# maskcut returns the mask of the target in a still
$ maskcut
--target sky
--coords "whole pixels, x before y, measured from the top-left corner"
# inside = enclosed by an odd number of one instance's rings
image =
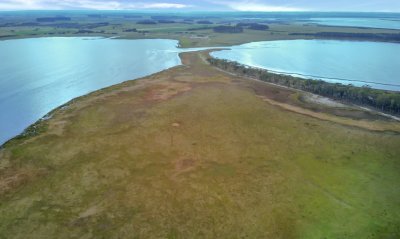
[[[378,11],[387,12],[400,12],[400,0],[236,0],[144,0],[0,0],[0,10],[145,10],[180,11],[253,11],[266,12],[289,11],[349,11],[374,12]]]

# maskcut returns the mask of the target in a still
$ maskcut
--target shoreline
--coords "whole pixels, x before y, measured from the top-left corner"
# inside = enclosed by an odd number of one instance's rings
[[[366,81],[353,80],[349,79],[330,77],[311,75],[300,73],[282,71],[276,70],[272,70],[266,67],[254,66],[240,63],[236,61],[233,61],[238,63],[254,69],[264,70],[277,75],[281,75],[297,77],[304,79],[320,80],[331,83],[338,83],[342,85],[350,85],[348,84],[341,83],[341,81],[355,82],[360,83],[379,85],[398,87],[399,89],[399,90],[392,90],[370,87],[373,89],[385,91],[396,92],[400,92],[400,85],[386,83],[382,83]],[[210,56],[212,57],[221,60],[225,60],[227,59]],[[362,86],[352,85],[356,87],[362,88],[364,86]],[[337,82],[330,82],[329,80],[339,81]]]
[[[117,35],[112,35],[106,34],[102,35],[100,34],[92,35],[78,34],[74,35],[56,34],[50,35],[41,35],[33,36],[35,35],[17,36],[0,36],[0,41],[14,40],[25,39],[46,38],[57,37],[91,37],[95,38],[96,37],[109,39],[120,40],[133,40],[156,39],[173,40],[178,41],[178,48],[182,49],[186,49],[195,48],[192,46],[182,46],[181,41],[179,37],[174,38],[174,37],[169,38],[153,36],[147,36],[133,37]],[[239,42],[236,44],[229,44],[218,46],[211,44],[199,47],[229,47],[256,42],[270,41],[303,40],[333,40],[340,41],[363,42],[389,43],[396,44],[400,44],[400,41],[381,40],[377,40],[373,38],[369,39],[361,38],[331,37],[320,37],[301,35],[297,35],[299,36],[294,38],[292,34],[291,37],[285,37],[273,39],[255,40],[248,40]],[[393,30],[391,29],[382,29],[385,30]]]
[[[335,99],[331,97],[299,89],[279,84],[261,80],[248,75],[242,75],[225,70],[217,66],[213,65],[216,68],[226,73],[230,74],[234,76],[243,77],[254,80],[262,82],[276,86],[282,87],[301,92],[317,96],[326,98],[331,100],[337,102],[350,106],[355,106],[361,109],[376,113],[382,116],[398,121],[400,121],[400,117],[397,115],[391,114],[382,110],[375,108],[370,107],[367,105],[360,105],[352,102],[342,101]],[[298,78],[306,80],[318,80],[330,84],[339,84],[344,87],[350,86],[344,84],[338,83],[334,83],[320,79],[311,78],[294,76],[295,75],[282,73],[277,73],[277,71],[271,71],[265,68],[258,67],[242,64],[236,61],[225,60],[225,59],[215,57],[210,54],[213,51],[209,51],[207,56],[211,59],[220,60],[235,63],[246,68],[260,71],[264,71],[270,74],[278,76],[287,76],[295,78]],[[387,92],[391,93],[400,94],[400,91],[387,90],[383,89],[375,88],[370,89],[381,92]],[[362,88],[364,87],[356,86],[352,85],[351,87],[358,88]]]
[[[135,234],[145,238],[169,237],[172,228],[182,229],[177,236],[183,238],[204,237],[234,237],[242,232],[252,238],[264,238],[273,235],[282,238],[298,235],[313,234],[328,222],[334,229],[328,232],[333,238],[356,228],[355,238],[365,238],[371,232],[383,234],[380,227],[371,227],[366,234],[364,229],[372,223],[391,226],[398,219],[396,210],[388,210],[385,216],[376,216],[385,209],[398,206],[392,196],[400,181],[396,157],[400,151],[400,123],[357,110],[336,109],[343,114],[336,114],[323,106],[321,111],[314,111],[300,100],[301,92],[225,73],[207,63],[206,52],[180,53],[183,66],[178,66],[146,78],[122,83],[82,96],[55,110],[38,124],[38,135],[24,137],[8,144],[0,152],[0,164],[1,234],[9,238],[26,237],[43,238],[49,235],[60,238],[72,236],[79,237],[123,237]],[[352,223],[343,229],[342,219],[354,216],[368,219]],[[365,205],[355,210],[347,209],[360,204]],[[365,184],[376,186],[365,191]],[[388,175],[378,179],[372,175]],[[89,236],[89,230],[97,233]],[[265,220],[265,215],[272,220]]]
[[[289,87],[269,82],[260,80],[249,76],[241,76],[237,74],[230,72],[224,70],[217,67],[215,67],[219,70],[227,74],[229,74],[236,77],[244,77],[248,79],[263,83],[277,87],[280,87],[304,93],[305,94],[309,94],[311,98],[312,97],[319,98],[323,100],[327,100],[331,101],[336,104],[342,104],[347,107],[354,107],[378,114],[380,115],[400,122],[400,117],[383,112],[372,108],[367,108],[369,107],[354,104],[350,104],[347,102],[341,102],[337,100],[324,96],[294,88]],[[329,106],[329,104],[324,103],[320,101],[321,102],[317,102],[322,105]],[[341,108],[342,107],[334,106],[337,108]],[[311,79],[309,78],[303,78],[306,79]]]
[[[178,41],[177,49],[192,50],[188,51],[179,52],[178,56],[181,62],[181,64],[170,68],[164,69],[158,72],[135,79],[131,79],[112,85],[99,89],[77,97],[72,99],[65,103],[51,110],[33,123],[28,126],[20,133],[8,139],[2,143],[0,143],[0,150],[8,143],[16,138],[25,136],[38,124],[47,120],[51,118],[54,113],[58,110],[69,105],[74,102],[82,98],[87,97],[93,94],[98,93],[113,87],[118,87],[118,86],[128,82],[135,81],[150,77],[175,68],[183,66],[181,54],[188,52],[195,52],[199,51],[203,52],[207,52],[208,56],[217,59],[223,59],[221,58],[216,58],[209,53],[216,51],[227,50],[230,48],[219,47],[211,48],[201,47],[197,49],[195,48],[179,48],[179,41]],[[365,106],[354,104],[349,104],[358,107],[362,109],[377,113],[388,118],[400,121],[400,118],[394,115],[390,114],[374,109]],[[263,68],[246,65],[247,67],[256,69],[265,70],[272,74],[279,75],[294,76],[290,73],[273,71]],[[110,38],[99,36],[90,38],[118,40],[121,38]],[[341,102],[331,98],[316,94],[310,92],[302,91],[311,94],[327,98],[336,102]],[[269,84],[282,87],[286,87],[278,84],[274,84],[269,82],[261,81]],[[306,77],[301,77],[300,78],[306,79],[319,80],[318,79]],[[122,39],[125,40],[149,40],[147,39]],[[288,87],[286,88],[299,91],[299,89]],[[247,78],[260,81],[260,80],[245,76]],[[376,89],[383,91],[389,91],[391,90]],[[161,40],[174,40],[172,39],[160,39]],[[223,72],[227,73],[232,74],[232,73],[225,71]],[[392,92],[398,92],[397,90]],[[234,74],[232,75],[239,76]]]
[[[1,150],[6,147],[6,145],[12,141],[21,137],[27,136],[27,133],[29,133],[29,130],[33,128],[39,124],[44,122],[44,123],[48,120],[52,118],[52,117],[57,111],[62,110],[68,108],[68,106],[77,101],[81,100],[85,98],[90,97],[94,94],[98,94],[108,90],[112,88],[119,87],[123,87],[123,85],[134,81],[140,81],[153,76],[172,69],[184,66],[181,61],[181,64],[170,68],[166,69],[160,71],[149,75],[134,79],[127,80],[116,84],[105,87],[74,98],[63,104],[51,110],[36,121],[28,126],[20,133],[7,140],[3,143],[0,143],[0,150]],[[179,53],[178,55],[181,60],[180,54],[182,54],[183,53]]]

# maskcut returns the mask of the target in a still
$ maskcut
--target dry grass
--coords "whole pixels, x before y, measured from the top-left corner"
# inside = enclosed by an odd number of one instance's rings
[[[75,100],[66,107],[56,110],[50,120],[40,123],[39,127],[47,127],[40,135],[13,140],[0,153],[0,185],[8,185],[0,197],[0,237],[7,238],[322,238],[395,238],[400,236],[400,189],[400,165],[398,159],[400,152],[400,137],[396,130],[398,123],[393,123],[393,131],[371,131],[361,125],[351,126],[350,121],[333,122],[334,115],[312,111],[316,114],[327,114],[329,118],[322,120],[276,105],[282,103],[298,109],[302,103],[296,102],[298,92],[228,75],[205,64],[200,55],[205,53],[187,53],[182,55],[185,66],[177,67],[146,78],[117,85]],[[367,121],[371,125],[381,125],[386,123],[376,119]]]

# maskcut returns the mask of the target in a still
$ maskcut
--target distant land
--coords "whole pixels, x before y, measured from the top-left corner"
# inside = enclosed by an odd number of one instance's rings
[[[147,39],[151,38],[174,39],[179,41],[181,47],[196,47],[236,45],[256,41],[296,39],[337,39],[375,41],[400,42],[400,28],[396,22],[400,17],[400,13],[339,13],[309,12],[266,13],[244,12],[168,12],[162,13],[130,11],[8,11],[0,13],[0,39],[8,39],[50,36],[95,36],[114,37],[128,39]],[[236,27],[234,31],[228,32],[226,27]],[[343,22],[343,26],[335,26],[338,22]],[[233,36],[226,33],[238,33]],[[259,27],[254,27],[256,23]]]
[[[400,20],[399,13],[330,13],[314,12],[266,13],[244,12],[199,12],[71,11],[0,11],[0,36],[7,62],[0,65],[0,105],[9,112],[16,110],[16,117],[1,123],[11,125],[41,109],[47,109],[31,118],[39,119],[0,147],[0,238],[263,238],[282,239],[361,238],[400,238],[400,110],[400,92],[303,78],[246,65],[255,54],[249,52],[242,63],[213,57],[217,52],[226,52],[228,46],[250,43],[257,47],[274,47],[257,41],[300,40],[318,39],[339,40],[334,42],[364,41],[397,46],[400,32],[392,23]],[[318,61],[328,54],[308,54],[316,48],[304,44],[289,53],[299,56],[312,55]],[[374,54],[374,60],[381,64],[380,57],[395,56],[397,47]],[[331,62],[322,63],[333,72],[342,70]],[[299,61],[306,69],[315,66],[306,61]],[[121,39],[156,39],[135,42]],[[362,63],[359,70],[368,69],[369,63]],[[281,61],[289,65],[291,57]],[[390,79],[388,83],[394,86],[398,83]],[[18,110],[17,104],[23,105],[23,110]],[[284,41],[288,44],[300,41]]]

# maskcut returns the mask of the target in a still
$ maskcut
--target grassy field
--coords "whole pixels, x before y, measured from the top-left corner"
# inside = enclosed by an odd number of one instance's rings
[[[206,53],[186,53],[181,55],[184,65],[139,80],[131,81],[95,92],[77,99],[53,112],[51,119],[39,122],[28,136],[22,136],[7,143],[0,153],[0,238],[290,238],[400,238],[400,129],[399,123],[359,110],[315,105],[301,101],[303,93],[227,74],[205,64]]]

